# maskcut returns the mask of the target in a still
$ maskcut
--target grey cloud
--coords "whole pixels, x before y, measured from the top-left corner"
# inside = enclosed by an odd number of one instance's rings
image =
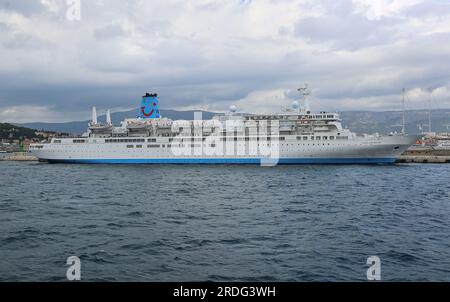
[[[431,16],[437,16],[441,17],[450,15],[450,2],[443,0],[441,1],[439,0],[430,1],[419,3],[405,10],[404,14],[408,16],[418,17]]]
[[[28,16],[34,14],[44,12],[46,8],[42,5],[40,1],[20,0],[0,0],[0,10],[8,11],[13,12],[19,13]]]
[[[125,31],[120,24],[111,24],[104,27],[94,30],[94,37],[98,39],[106,39],[118,37],[122,36],[126,36],[126,32]]]
[[[205,38],[201,35],[181,33],[177,18],[182,17],[183,25],[189,27],[190,18],[198,19],[194,5],[192,16],[188,16],[172,2],[111,1],[103,2],[83,1],[81,22],[68,22],[63,14],[57,18],[45,14],[37,16],[30,13],[26,19],[38,28],[44,22],[54,25],[56,32],[11,32],[7,20],[0,20],[0,56],[7,59],[0,65],[0,110],[19,104],[50,107],[56,115],[72,120],[87,112],[94,103],[100,108],[131,108],[136,106],[142,93],[149,91],[159,92],[161,99],[161,106],[166,109],[189,106],[193,107],[214,104],[223,107],[254,92],[269,90],[285,90],[287,98],[297,98],[297,88],[307,81],[313,91],[312,99],[317,99],[324,105],[334,108],[349,99],[358,100],[361,108],[375,106],[364,99],[376,96],[387,100],[396,99],[402,88],[427,87],[450,87],[450,33],[432,34],[421,32],[410,34],[407,20],[400,16],[370,20],[363,15],[355,13],[351,1],[310,1],[300,7],[318,6],[321,13],[286,24],[281,32],[265,33],[259,27],[255,35],[244,35],[245,31],[229,33],[227,28],[222,29],[223,35]],[[223,13],[216,2],[209,2],[200,10],[210,18]],[[230,20],[243,17],[235,14],[243,5],[239,5],[229,16]],[[38,36],[47,34],[55,43],[40,41]],[[244,3],[246,11],[255,7],[256,3]],[[277,5],[283,5],[284,1],[272,1]]]
[[[295,35],[305,38],[313,42],[330,42],[335,49],[348,49],[353,50],[370,46],[386,44],[395,40],[395,31],[389,25],[395,24],[396,20],[385,18],[378,20],[369,20],[365,17],[357,14],[350,13],[342,16],[337,16],[309,17],[300,19],[295,28]]]

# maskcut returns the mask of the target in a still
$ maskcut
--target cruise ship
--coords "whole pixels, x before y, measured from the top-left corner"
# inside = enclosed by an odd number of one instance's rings
[[[306,102],[307,88],[298,89],[306,99],[302,107],[296,100],[290,108],[285,108],[278,114],[250,114],[238,113],[236,107],[231,106],[229,112],[215,116],[208,120],[202,120],[201,113],[195,115],[194,120],[171,120],[160,115],[158,95],[147,93],[143,96],[136,118],[125,119],[117,126],[112,124],[110,110],[107,111],[106,122],[102,123],[97,121],[96,107],[92,111],[92,119],[88,126],[87,132],[78,137],[64,138],[52,138],[49,142],[31,144],[30,151],[42,161],[53,163],[118,164],[253,164],[266,165],[289,164],[392,164],[409,147],[416,141],[417,137],[399,134],[385,135],[374,134],[358,135],[343,127],[339,115],[334,112],[311,112]]]

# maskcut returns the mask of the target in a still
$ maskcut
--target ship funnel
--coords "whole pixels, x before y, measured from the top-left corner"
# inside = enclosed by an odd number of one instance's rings
[[[159,103],[157,94],[152,94],[146,93],[142,98],[141,105],[139,109],[139,113],[138,114],[139,118],[150,119],[156,118],[160,118],[161,117],[159,109]]]
[[[106,113],[106,122],[108,125],[112,125],[111,118],[111,113],[109,108]]]
[[[92,124],[97,124],[97,117],[96,108],[97,107],[93,106],[92,111]]]

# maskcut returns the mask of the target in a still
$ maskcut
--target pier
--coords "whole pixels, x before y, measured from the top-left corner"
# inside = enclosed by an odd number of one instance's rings
[[[16,152],[11,155],[10,155],[0,158],[0,161],[38,161],[38,158],[35,156],[27,152]]]
[[[407,150],[401,155],[397,161],[399,163],[450,163],[450,150],[438,150],[429,149],[425,150]]]

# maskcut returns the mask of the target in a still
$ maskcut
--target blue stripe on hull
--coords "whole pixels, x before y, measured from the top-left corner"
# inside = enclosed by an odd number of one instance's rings
[[[150,158],[148,159],[78,159],[48,160],[48,162],[55,163],[72,163],[95,164],[257,164],[261,164],[261,160],[257,158]],[[395,162],[397,158],[280,158],[276,164],[355,164],[391,164]]]

